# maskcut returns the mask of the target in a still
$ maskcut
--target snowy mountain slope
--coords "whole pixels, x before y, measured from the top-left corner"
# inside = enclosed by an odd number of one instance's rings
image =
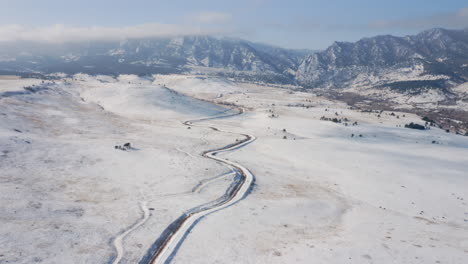
[[[214,76],[250,82],[300,85],[306,88],[323,88],[328,93],[348,92],[367,97],[370,101],[389,101],[394,108],[423,106],[424,110],[441,104],[453,107],[466,105],[466,96],[455,88],[468,81],[468,30],[431,29],[412,36],[398,37],[387,35],[361,39],[354,43],[336,42],[323,52],[315,52],[304,50],[290,50],[268,45],[237,39],[207,36],[191,36],[151,39],[131,39],[119,42],[68,43],[59,45],[31,43],[0,43],[0,74],[14,74],[20,72],[52,73],[56,72],[118,75],[123,74],[149,75],[174,73]]]
[[[221,38],[206,36],[186,36],[182,37],[151,39],[131,39],[120,42],[106,42],[51,44],[25,43],[0,43],[0,70],[7,71],[28,71],[77,73],[82,72],[93,74],[117,74],[121,73],[136,74],[166,73],[173,72],[190,71],[191,68],[217,68],[226,71],[246,72],[256,74],[282,76],[283,81],[287,79],[291,81],[299,63],[306,51],[294,51],[262,44],[257,44],[239,39]]]
[[[431,29],[414,36],[396,37],[388,35],[362,39],[354,43],[336,42],[324,51],[307,56],[301,63],[296,74],[296,79],[307,86],[316,87],[336,87],[381,85],[393,82],[411,80],[448,80],[459,83],[466,81],[468,77],[468,69],[462,66],[468,62],[468,30],[457,30]]]
[[[207,36],[188,36],[152,39],[131,39],[119,42],[100,42],[53,44],[25,43],[0,43],[0,72],[35,71],[48,73],[55,72],[101,74],[141,74],[193,72],[214,74],[247,79],[281,83],[295,83],[310,87],[325,87],[334,88],[374,86],[417,80],[437,80],[445,87],[451,87],[455,83],[460,84],[468,79],[468,30],[430,29],[414,36],[398,37],[387,35],[361,39],[355,43],[337,42],[322,52],[314,52],[306,50],[293,50],[237,39]]]

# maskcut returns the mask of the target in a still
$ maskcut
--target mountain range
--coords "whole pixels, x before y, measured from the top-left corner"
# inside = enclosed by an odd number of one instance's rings
[[[392,85],[400,82],[417,81],[421,84],[428,84],[437,85],[466,82],[468,78],[468,30],[456,30],[432,29],[413,36],[397,37],[388,35],[362,39],[354,43],[342,42],[336,42],[324,51],[306,56],[301,62],[296,72],[297,81],[310,87],[334,87],[341,88],[353,86],[386,85]]]
[[[468,78],[468,30],[431,29],[413,36],[397,37],[388,35],[362,39],[356,42],[335,42],[325,50],[317,52],[310,50],[293,50],[236,39],[207,36],[191,36],[151,39],[134,39],[118,42],[97,42],[54,44],[23,42],[19,43],[0,43],[0,73],[45,73],[62,72],[66,73],[115,74],[125,73],[140,74],[193,72],[208,74],[222,75],[235,78],[277,83],[297,84],[309,88],[335,88],[380,86],[395,87],[414,87],[422,86],[445,87],[466,82]]]
[[[206,36],[184,36],[184,37],[149,39],[132,39],[119,42],[99,42],[52,44],[23,42],[19,43],[0,43],[0,70],[4,72],[34,72],[45,73],[62,72],[71,74],[81,72],[93,74],[114,74],[127,73],[136,74],[175,73],[197,71],[237,72],[246,75],[264,76],[262,78],[275,78],[281,82],[291,82],[302,58],[310,52],[306,50],[289,50],[268,45],[249,42],[244,40]]]

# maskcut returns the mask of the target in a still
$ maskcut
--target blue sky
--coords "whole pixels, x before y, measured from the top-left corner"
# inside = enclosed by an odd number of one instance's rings
[[[433,27],[458,28],[468,28],[468,1],[448,0],[395,0],[391,1],[369,0],[307,0],[239,0],[235,1],[211,0],[188,1],[176,0],[130,0],[82,0],[78,1],[54,0],[0,0],[0,40],[20,39],[65,40],[74,39],[83,40],[103,37],[116,38],[120,35],[132,37],[147,36],[146,31],[157,36],[162,35],[199,33],[227,35],[292,48],[324,49],[334,41],[354,41],[364,37],[382,34],[404,35],[411,34]]]

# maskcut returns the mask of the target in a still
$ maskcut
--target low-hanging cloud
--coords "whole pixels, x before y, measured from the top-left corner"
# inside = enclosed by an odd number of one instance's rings
[[[171,37],[187,35],[201,35],[228,34],[234,30],[226,27],[219,27],[207,25],[205,26],[185,25],[150,23],[141,25],[118,27],[106,27],[96,26],[86,27],[68,26],[59,24],[55,25],[39,27],[30,27],[19,25],[0,25],[0,42],[29,41],[33,42],[54,43],[78,42],[91,41],[117,41],[127,39],[149,38],[162,37]]]

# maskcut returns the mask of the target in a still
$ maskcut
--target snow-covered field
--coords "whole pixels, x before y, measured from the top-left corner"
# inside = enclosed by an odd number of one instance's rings
[[[56,82],[26,79],[0,81],[0,263],[114,263],[137,263],[165,228],[186,210],[221,197],[233,180],[234,175],[221,164],[201,156],[203,151],[221,147],[243,139],[238,133],[256,135],[257,141],[237,150],[219,155],[247,167],[255,176],[255,185],[251,193],[239,203],[205,217],[189,232],[171,263],[468,263],[468,137],[450,134],[436,128],[422,131],[403,128],[409,122],[424,124],[420,117],[406,113],[374,113],[362,112],[313,94],[251,84],[240,84],[221,79],[177,75],[143,78],[127,75],[118,77],[77,75]],[[243,107],[247,112],[230,118],[206,120],[188,129],[182,121],[235,112],[231,104]],[[134,148],[126,152],[113,147],[130,141]],[[319,120],[323,117],[342,119],[342,123]],[[25,91],[21,87],[34,85],[42,88]]]

